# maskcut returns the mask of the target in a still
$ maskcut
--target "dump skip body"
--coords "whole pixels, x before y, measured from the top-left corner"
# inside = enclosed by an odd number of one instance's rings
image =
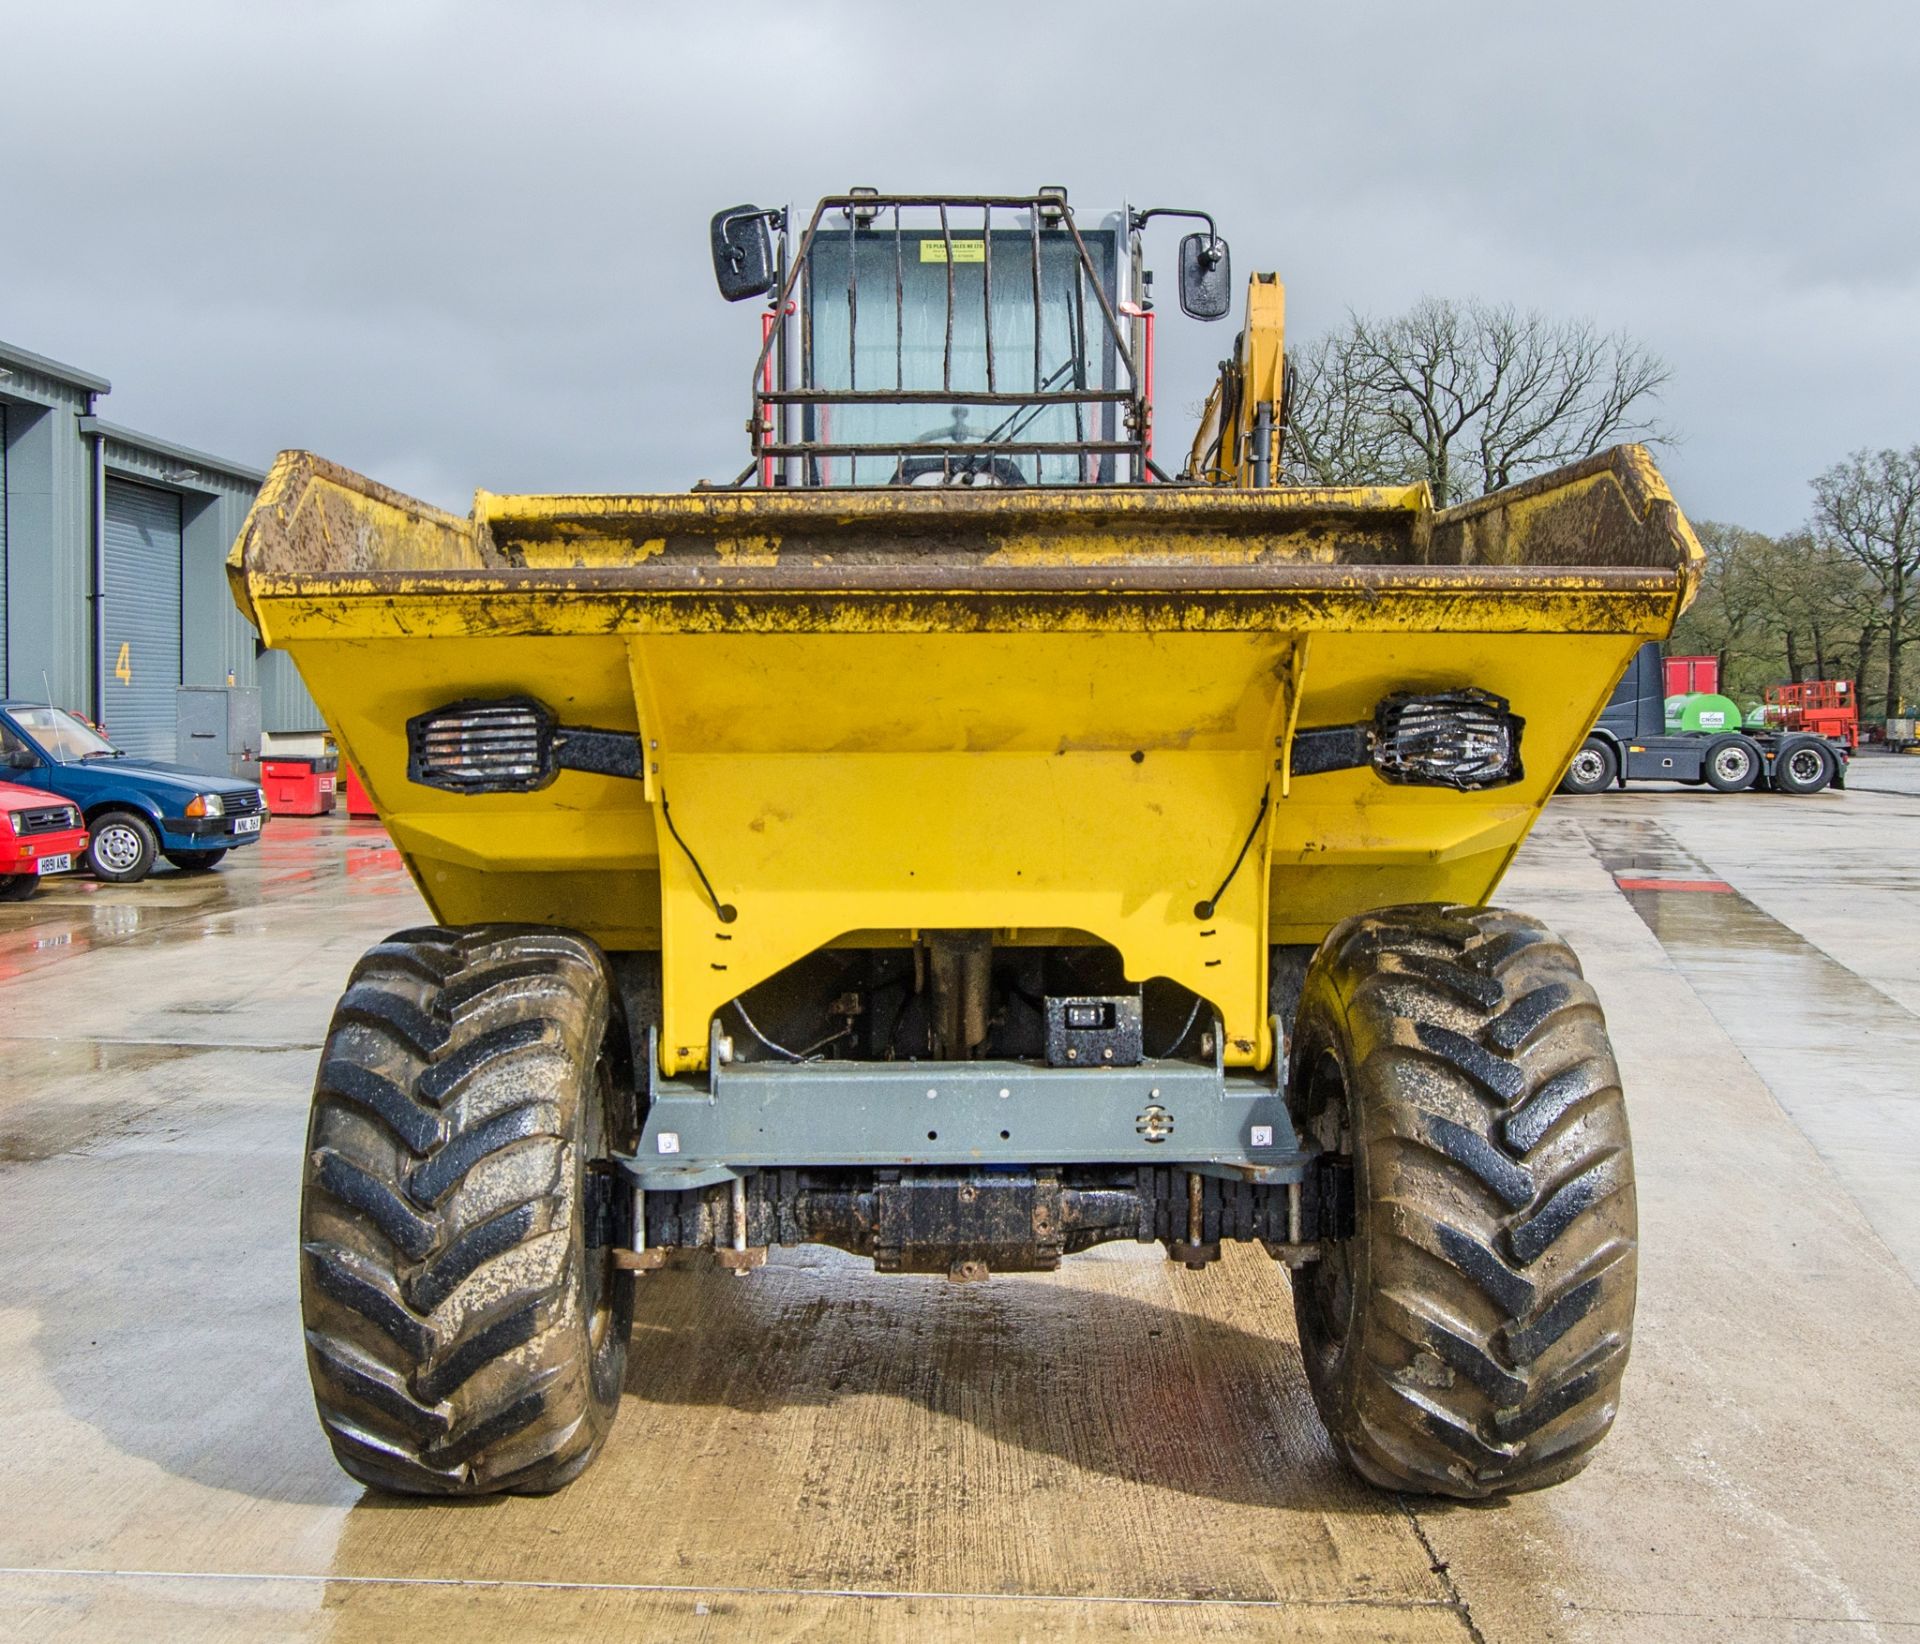
[[[612,952],[662,951],[661,1072],[703,1068],[715,1012],[784,967],[829,944],[910,943],[925,930],[990,930],[1001,944],[1090,940],[1119,950],[1129,979],[1170,978],[1217,1009],[1228,1068],[1269,1065],[1267,946],[1314,943],[1348,913],[1403,901],[1484,902],[1637,646],[1668,633],[1696,578],[1700,549],[1643,449],[1628,445],[1459,508],[1434,512],[1424,488],[1248,491],[1162,485],[1064,490],[887,489],[478,498],[470,519],[445,514],[302,452],[280,457],[232,556],[235,593],[270,644],[288,650],[438,918],[449,924],[506,919],[578,929]],[[1468,688],[1503,698],[1522,721],[1519,779],[1477,792],[1390,782],[1371,766],[1294,770],[1305,732],[1368,723],[1389,696]],[[407,723],[453,702],[532,697],[562,726],[615,732],[636,750],[632,776],[568,768],[533,792],[455,793],[409,780]]]

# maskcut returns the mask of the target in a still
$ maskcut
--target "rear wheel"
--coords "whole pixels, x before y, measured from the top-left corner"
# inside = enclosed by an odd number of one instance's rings
[[[1759,773],[1760,761],[1754,746],[1741,738],[1729,737],[1712,743],[1706,751],[1702,767],[1705,780],[1711,787],[1722,792],[1741,792],[1752,787]]]
[[[136,882],[145,878],[151,870],[159,850],[158,838],[151,824],[132,811],[115,810],[102,813],[91,824],[87,856],[89,867],[96,877],[111,882]]]
[[[532,926],[405,931],[368,951],[356,968],[328,1031],[313,1102],[302,1209],[302,1306],[318,1413],[341,1466],[362,1483],[401,1493],[463,1495],[550,1492],[576,1476],[596,1455],[617,1409],[632,1313],[632,1276],[617,1269],[594,1208],[604,1199],[594,1166],[633,1138],[626,1036],[605,956],[582,936]]]
[[[1612,1424],[1629,1345],[1635,1293],[1636,1223],[1630,1148],[1620,1084],[1597,1001],[1571,952],[1535,920],[1495,910],[1410,905],[1359,916],[1334,929],[1316,955],[1303,991],[1290,1070],[1289,1101],[1303,1139],[1351,1165],[1356,1225],[1292,1279],[1302,1350],[1316,1403],[1335,1444],[1359,1473],[1384,1488],[1473,1499],[1543,1486],[1575,1473]]]
[[[1835,767],[1833,757],[1826,749],[1813,742],[1801,742],[1789,746],[1774,762],[1773,779],[1774,787],[1785,792],[1798,795],[1815,794],[1825,789],[1832,780]]]
[[[207,871],[217,865],[227,854],[227,848],[202,850],[175,850],[165,852],[167,860],[177,868],[185,872]]]
[[[1618,774],[1618,762],[1610,744],[1597,738],[1589,738],[1575,755],[1560,785],[1561,791],[1574,794],[1589,794],[1602,791],[1613,784]]]

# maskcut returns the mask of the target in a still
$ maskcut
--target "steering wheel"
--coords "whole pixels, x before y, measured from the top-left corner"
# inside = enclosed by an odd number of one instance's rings
[[[1022,486],[1029,483],[1016,464],[1008,458],[962,455],[945,457],[918,457],[902,459],[891,483],[924,486]]]
[[[1006,457],[988,457],[983,454],[939,457],[902,457],[890,484],[943,486],[958,485],[1022,486],[1028,483],[1017,464]],[[967,407],[955,406],[948,426],[923,432],[916,443],[958,444],[984,437],[969,427]]]

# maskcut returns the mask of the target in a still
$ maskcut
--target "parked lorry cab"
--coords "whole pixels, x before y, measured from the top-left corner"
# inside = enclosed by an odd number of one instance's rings
[[[764,302],[742,330],[749,441],[737,480],[676,493],[478,497],[462,519],[301,451],[277,459],[228,563],[239,601],[269,643],[291,654],[437,921],[392,935],[352,969],[318,1061],[302,1203],[301,1292],[314,1400],[340,1464],[383,1490],[458,1495],[557,1489],[598,1452],[619,1403],[638,1276],[691,1253],[747,1274],[777,1245],[829,1243],[893,1272],[970,1282],[1133,1240],[1204,1271],[1234,1242],[1265,1249],[1292,1298],[1311,1392],[1340,1453],[1378,1486],[1471,1498],[1537,1487],[1574,1473],[1612,1423],[1632,1325],[1637,1252],[1631,1155],[1620,1081],[1594,990],[1556,935],[1486,901],[1635,650],[1667,635],[1698,581],[1701,549],[1643,448],[1622,446],[1461,506],[1437,510],[1427,486],[1287,487],[1283,288],[1259,273],[1179,474],[1155,457],[1149,252],[1159,217],[1185,218],[1173,286],[1188,317],[1220,320],[1235,306],[1226,241],[1203,212],[1077,210],[1059,189],[1017,197],[839,194],[804,217],[747,205],[720,212],[709,231],[722,296]]]
[[[1710,694],[1692,697],[1669,719],[1665,689],[1669,679],[1658,644],[1651,641],[1636,653],[1615,691],[1572,758],[1558,787],[1563,794],[1592,794],[1636,780],[1675,781],[1733,793],[1758,788],[1798,795],[1816,794],[1829,786],[1843,789],[1851,750],[1845,738],[1771,725],[1743,724],[1735,704]]]
[[[31,896],[41,878],[75,871],[84,856],[90,839],[78,806],[51,797],[46,791],[0,780],[0,901],[19,901]]]
[[[161,855],[185,872],[211,869],[232,849],[256,842],[268,818],[259,786],[240,779],[215,776],[180,765],[127,755],[73,714],[45,704],[0,701],[0,771],[10,782],[61,796],[78,806],[87,828],[86,864],[99,879],[129,883],[145,878]]]

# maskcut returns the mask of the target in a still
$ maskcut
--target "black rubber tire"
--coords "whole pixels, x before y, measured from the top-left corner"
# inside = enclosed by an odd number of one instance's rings
[[[34,895],[38,884],[38,876],[29,874],[0,876],[0,903],[25,901]]]
[[[133,883],[143,880],[151,871],[159,852],[159,840],[154,828],[143,816],[129,810],[109,810],[99,814],[91,822],[86,862],[95,877],[108,882]],[[128,842],[123,851],[122,840]]]
[[[1777,755],[1772,766],[1772,784],[1778,791],[1801,796],[1820,793],[1832,782],[1836,768],[1834,756],[1826,749],[1811,741],[1803,741],[1791,745]],[[1810,767],[1816,758],[1819,766],[1816,774]],[[1804,771],[1796,770],[1803,762],[1809,768]]]
[[[370,949],[356,967],[328,1030],[313,1101],[302,1206],[302,1306],[316,1406],[339,1464],[361,1483],[404,1494],[548,1493],[577,1476],[597,1454],[617,1410],[632,1316],[632,1274],[614,1267],[610,1248],[589,1243],[585,1212],[591,1166],[634,1135],[626,1033],[605,956],[583,936],[539,926],[407,930]]]
[[[182,872],[198,872],[212,869],[228,854],[227,847],[195,851],[165,851],[166,860]]]
[[[1703,755],[1701,769],[1705,783],[1719,792],[1742,792],[1752,788],[1760,773],[1763,760],[1754,745],[1743,738],[1730,736],[1717,739],[1708,746]]]
[[[1630,1344],[1638,1241],[1630,1143],[1618,1074],[1596,997],[1570,951],[1536,920],[1498,910],[1411,905],[1349,918],[1324,941],[1305,982],[1290,1067],[1289,1105],[1307,1143],[1349,1158],[1354,1172],[1355,1229],[1292,1277],[1302,1350],[1315,1401],[1336,1447],[1362,1476],[1389,1490],[1475,1499],[1546,1486],[1576,1473],[1612,1424]]]
[[[1614,785],[1618,776],[1618,759],[1611,745],[1598,737],[1589,737],[1575,755],[1559,785],[1559,792],[1582,795],[1600,792]]]

